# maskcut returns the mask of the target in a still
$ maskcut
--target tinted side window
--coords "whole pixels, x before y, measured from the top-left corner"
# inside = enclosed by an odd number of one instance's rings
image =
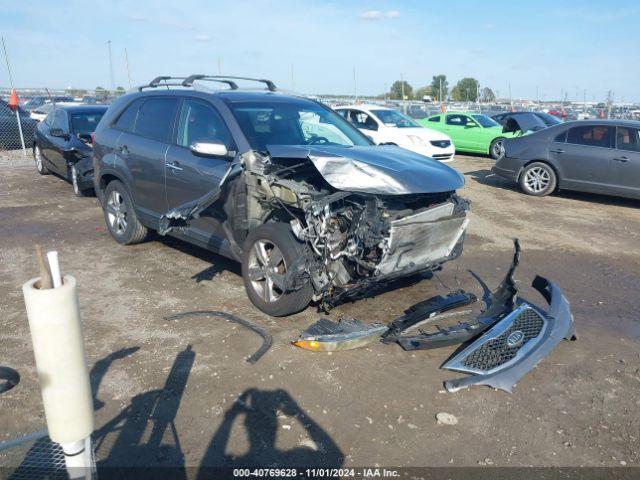
[[[428,121],[431,122],[440,122],[440,116],[436,116],[429,118]]]
[[[358,128],[369,129],[377,130],[378,126],[376,121],[370,116],[364,112],[356,110],[351,110],[351,117],[352,121]]]
[[[455,115],[447,115],[446,118],[446,124],[448,125],[461,126],[465,126],[467,123],[467,117],[463,115],[457,115],[453,114]]]
[[[602,125],[591,125],[587,126],[581,126],[570,128],[567,134],[567,143],[590,146],[610,148],[612,146],[612,142],[614,131],[613,127]]]
[[[139,108],[142,102],[142,99],[138,99],[131,103],[124,111],[120,116],[116,122],[114,126],[116,129],[128,132],[132,132],[134,128]]]
[[[566,141],[567,131],[564,131],[556,136],[554,139],[555,142],[561,143],[565,143]]]
[[[178,101],[177,98],[149,98],[140,107],[133,131],[136,134],[154,140],[162,142],[169,142],[169,138],[172,130],[174,116]]]
[[[187,148],[195,142],[202,141],[221,143],[225,145],[228,149],[233,146],[231,136],[224,122],[218,112],[211,106],[203,102],[191,100],[185,100],[182,106],[178,130],[177,144]]]
[[[64,132],[68,132],[69,128],[68,127],[68,121],[66,112],[62,110],[55,110],[51,113],[53,113],[53,123],[51,124],[51,128],[60,129],[64,131]]]
[[[348,110],[337,110],[337,113],[344,117],[348,119]]]
[[[640,151],[640,130],[634,128],[624,127],[617,127],[617,132],[616,136],[617,144],[617,149],[636,152]]]

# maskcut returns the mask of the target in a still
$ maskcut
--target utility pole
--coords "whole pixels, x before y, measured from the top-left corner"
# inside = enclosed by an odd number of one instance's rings
[[[129,86],[130,90],[132,88],[132,84],[130,72],[129,62],[128,57],[128,53],[126,48],[126,46],[124,50],[125,54],[125,60],[127,72]]]
[[[111,46],[111,40],[107,40],[108,50],[109,61],[110,77],[110,83],[112,94],[115,90],[114,74],[113,69],[112,55]]]
[[[18,106],[15,110],[16,116],[23,155],[26,159],[27,155],[22,128],[20,114],[20,109]],[[11,70],[5,43],[4,38],[5,37],[1,37],[2,43],[6,64],[7,69],[9,77],[10,85],[12,91],[12,95],[15,92]]]
[[[354,90],[355,103],[359,102],[358,101],[357,84],[356,70],[354,67],[353,72]]]
[[[514,107],[512,97],[511,86],[510,82],[508,85],[509,93],[509,98],[511,111],[514,111]]]
[[[405,99],[405,89],[403,77],[403,76],[402,72],[400,75],[401,85],[401,94],[402,98],[401,100],[402,102],[403,112],[406,112]]]
[[[539,88],[540,87],[536,86],[536,102],[539,108],[540,105],[539,94]]]

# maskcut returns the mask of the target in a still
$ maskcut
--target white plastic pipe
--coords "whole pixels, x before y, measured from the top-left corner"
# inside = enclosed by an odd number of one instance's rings
[[[52,441],[61,444],[71,444],[81,441],[90,436],[94,428],[93,403],[82,334],[75,278],[67,274],[58,288],[40,290],[34,286],[39,278],[32,279],[23,285],[23,291],[31,334],[35,358],[49,434]]]

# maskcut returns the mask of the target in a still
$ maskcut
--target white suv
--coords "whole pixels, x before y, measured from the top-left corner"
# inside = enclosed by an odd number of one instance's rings
[[[413,120],[396,110],[376,105],[351,105],[335,108],[335,110],[347,119],[363,133],[368,136],[377,144],[394,144],[411,151],[433,158],[442,162],[448,162],[454,160],[455,147],[447,135],[437,131],[423,127]]]

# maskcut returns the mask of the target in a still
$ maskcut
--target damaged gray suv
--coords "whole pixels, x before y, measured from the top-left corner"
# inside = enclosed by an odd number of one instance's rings
[[[284,316],[302,310],[313,300],[326,309],[347,298],[374,292],[374,288],[419,272],[433,270],[460,255],[467,223],[468,202],[455,193],[464,183],[463,177],[445,164],[394,146],[376,146],[335,111],[312,99],[279,93],[271,81],[233,77],[194,75],[186,78],[160,77],[113,102],[94,133],[94,182],[111,236],[122,245],[143,242],[149,230],[169,234],[241,262],[246,292],[255,306],[269,315]],[[257,81],[267,85],[265,90],[238,89],[238,82]],[[212,89],[208,86],[222,84],[229,88]]]

